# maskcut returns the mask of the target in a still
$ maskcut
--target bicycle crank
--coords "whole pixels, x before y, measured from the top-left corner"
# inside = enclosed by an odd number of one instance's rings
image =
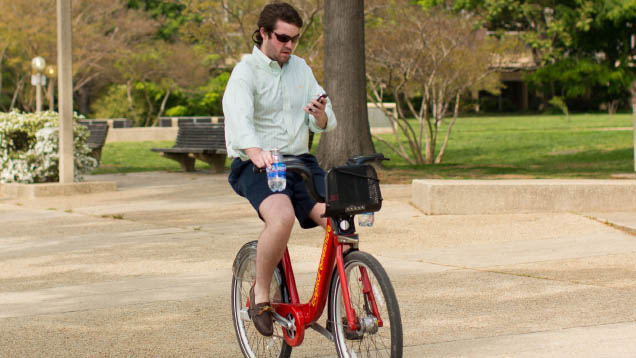
[[[289,332],[295,332],[295,324],[291,321],[283,317],[279,314],[275,312],[272,312],[274,319],[281,327],[286,329]]]

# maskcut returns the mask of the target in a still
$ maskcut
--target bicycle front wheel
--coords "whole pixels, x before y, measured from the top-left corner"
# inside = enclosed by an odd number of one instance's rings
[[[249,291],[255,281],[256,265],[256,255],[257,241],[253,241],[244,245],[237,254],[233,265],[233,273],[231,299],[233,321],[236,335],[243,355],[249,358],[289,358],[292,348],[284,340],[282,329],[274,322],[274,334],[270,337],[265,337],[258,332],[251,321],[246,304],[249,298]],[[285,282],[283,278],[282,269],[279,265],[274,272],[270,288],[270,302],[288,302]]]
[[[336,347],[339,357],[345,358],[364,357],[380,357],[401,358],[403,347],[402,325],[398,303],[391,283],[383,267],[374,257],[364,252],[354,251],[344,256],[344,265],[351,305],[356,314],[358,329],[353,331],[349,328],[343,299],[341,282],[337,269],[334,273],[331,285],[329,301],[329,317]]]

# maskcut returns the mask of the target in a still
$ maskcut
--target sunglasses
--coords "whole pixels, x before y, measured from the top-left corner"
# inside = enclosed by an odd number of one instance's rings
[[[279,34],[275,32],[272,33],[276,36],[276,37],[278,41],[282,43],[286,43],[290,41],[295,44],[298,40],[299,38],[299,34],[295,36],[291,37],[289,35],[283,34]]]

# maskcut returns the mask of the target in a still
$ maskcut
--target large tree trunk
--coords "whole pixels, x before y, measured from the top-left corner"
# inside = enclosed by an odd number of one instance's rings
[[[364,0],[325,0],[324,26],[325,30],[325,86],[337,118],[338,126],[334,131],[321,136],[317,154],[321,165],[326,168],[344,164],[349,157],[362,154],[369,154],[374,152],[367,114],[366,95],[364,23]]]

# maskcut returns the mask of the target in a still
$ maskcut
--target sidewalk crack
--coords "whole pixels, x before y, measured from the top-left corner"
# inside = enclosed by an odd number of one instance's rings
[[[581,215],[582,217],[598,222],[607,226],[618,230],[633,236],[636,236],[636,229],[626,226],[614,223],[609,221],[610,220],[598,218],[590,215]]]

